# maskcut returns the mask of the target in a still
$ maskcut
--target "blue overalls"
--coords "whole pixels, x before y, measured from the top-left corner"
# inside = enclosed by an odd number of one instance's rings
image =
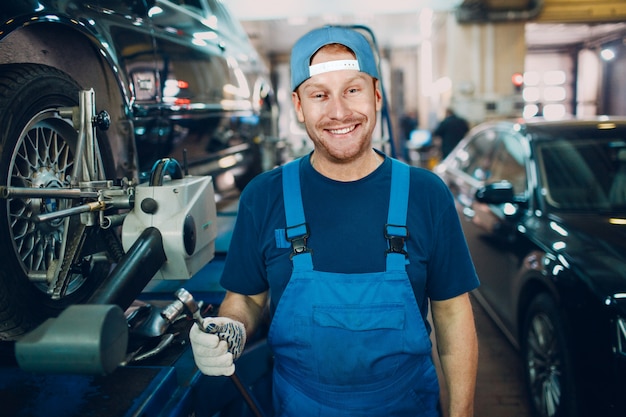
[[[431,343],[405,269],[406,257],[404,241],[408,233],[405,226],[408,200],[409,166],[393,159],[391,193],[388,222],[384,230],[390,246],[386,254],[386,272],[350,274],[314,271],[311,251],[306,246],[308,231],[302,205],[299,176],[299,159],[283,166],[283,185],[287,226],[287,238],[292,244],[293,272],[275,311],[268,337],[275,356],[273,380],[275,415],[292,417],[363,416],[438,416],[439,386],[431,355]]]

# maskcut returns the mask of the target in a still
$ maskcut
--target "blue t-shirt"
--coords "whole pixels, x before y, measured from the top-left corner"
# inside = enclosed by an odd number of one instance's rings
[[[389,246],[384,236],[389,200],[392,161],[389,157],[371,174],[357,181],[341,182],[327,178],[314,170],[307,156],[300,160],[300,170],[302,197],[306,221],[311,233],[306,246],[311,249],[314,269],[327,272],[347,273],[379,272],[385,270],[385,252]],[[424,319],[428,310],[428,299],[445,300],[475,289],[479,284],[454,205],[453,197],[441,179],[433,173],[424,169],[411,167],[407,225],[409,232],[407,243],[408,258],[407,271]],[[220,284],[226,289],[241,294],[252,295],[270,290],[270,313],[273,314],[291,275],[292,265],[290,258],[291,248],[285,237],[286,222],[283,203],[282,166],[254,177],[241,194],[238,213]]]

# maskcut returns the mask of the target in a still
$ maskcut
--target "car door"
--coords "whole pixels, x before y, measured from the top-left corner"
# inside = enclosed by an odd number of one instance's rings
[[[147,17],[149,12],[144,3],[125,0],[101,0],[81,3],[80,9],[73,11],[96,28],[104,48],[111,48],[110,55],[114,61],[114,65],[121,69],[115,74],[120,77],[121,85],[134,118],[143,117],[155,117],[159,115],[158,102],[158,77],[156,73],[154,43],[151,26]]]
[[[481,284],[478,293],[509,329],[514,321],[513,309],[516,304],[513,286],[518,269],[521,253],[518,247],[519,243],[516,232],[516,223],[522,213],[520,208],[510,203],[494,205],[481,203],[475,199],[475,193],[479,186],[505,180],[513,184],[515,194],[525,195],[527,191],[526,154],[519,137],[514,133],[505,129],[501,130],[492,129],[481,133],[476,136],[467,154],[471,156],[463,167],[463,173],[461,184],[457,184],[460,215],[464,232]]]
[[[224,46],[220,41],[216,27],[217,23],[204,17],[205,11],[201,0],[156,0],[150,10],[149,17],[154,33],[157,87],[158,117],[142,118],[135,128],[141,171],[147,171],[156,159],[171,155],[181,160],[182,152],[173,152],[182,141],[190,139],[185,145],[191,159],[207,152],[206,139],[199,134],[191,139],[197,126],[204,126],[201,132],[214,129],[218,122],[216,118],[209,121],[208,115],[219,114],[222,108],[223,88],[228,79],[228,67],[223,52]]]
[[[189,174],[198,175],[213,174],[216,188],[225,191],[233,186],[242,189],[248,181],[262,170],[261,139],[268,134],[262,115],[269,112],[262,106],[271,89],[267,70],[244,31],[220,2],[212,0],[156,0],[150,16],[154,31],[157,69],[160,81],[160,108],[163,116],[151,125],[143,126],[142,135],[137,135],[140,149],[140,160],[150,164],[157,158],[167,156],[188,162]],[[151,166],[142,165],[143,171]]]

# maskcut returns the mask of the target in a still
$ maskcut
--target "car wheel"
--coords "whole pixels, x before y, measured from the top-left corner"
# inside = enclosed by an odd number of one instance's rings
[[[68,305],[85,301],[108,274],[112,260],[122,255],[119,240],[113,231],[83,225],[78,216],[44,222],[35,222],[35,215],[79,204],[77,200],[50,198],[10,197],[0,200],[0,252],[3,258],[0,273],[0,340],[15,340],[50,316],[55,316]],[[80,86],[67,75],[51,67],[29,64],[0,66],[0,186],[16,187],[59,188],[68,187],[74,164],[74,156],[78,135],[70,120],[62,119],[55,108],[78,105]],[[60,270],[57,278],[52,278],[50,271]]]
[[[533,414],[538,417],[578,417],[573,370],[567,347],[566,329],[558,309],[552,298],[546,294],[540,294],[533,299],[528,307],[523,328],[522,341],[522,353],[524,360],[526,381],[530,397]]]

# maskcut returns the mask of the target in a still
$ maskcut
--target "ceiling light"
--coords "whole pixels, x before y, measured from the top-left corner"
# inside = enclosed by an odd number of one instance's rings
[[[605,48],[601,50],[600,55],[604,61],[609,61],[615,58],[615,54],[613,50],[608,48]]]

